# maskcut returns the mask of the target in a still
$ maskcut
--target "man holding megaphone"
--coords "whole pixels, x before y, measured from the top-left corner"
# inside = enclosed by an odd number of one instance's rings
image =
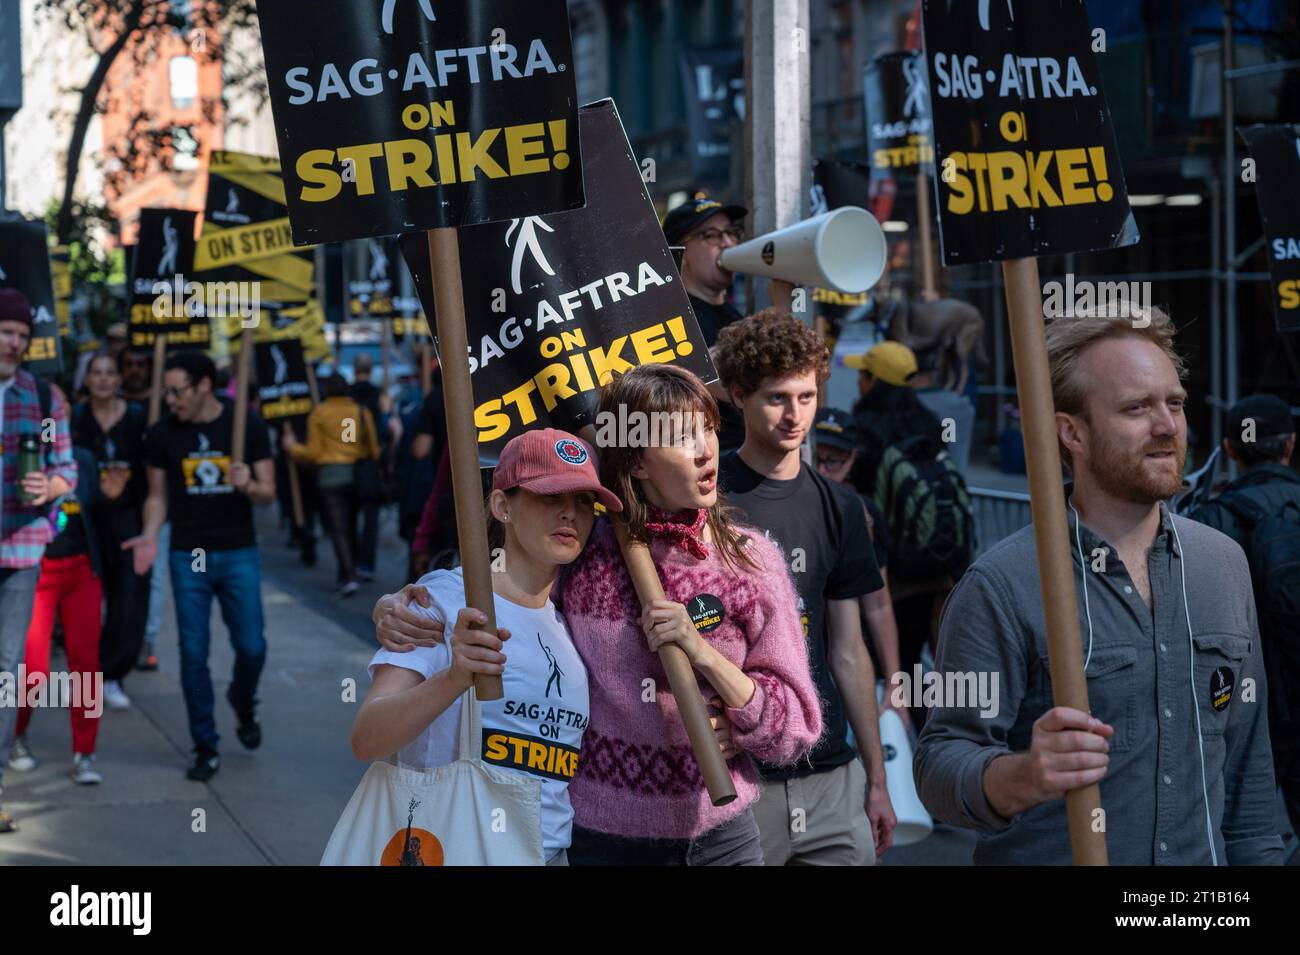
[[[681,278],[705,341],[711,347],[715,344],[721,329],[743,317],[726,300],[734,279],[734,273],[721,267],[722,252],[740,245],[744,238],[743,220],[749,213],[744,207],[723,204],[713,199],[698,198],[689,200],[670,211],[664,219],[663,229],[669,245],[684,247]]]

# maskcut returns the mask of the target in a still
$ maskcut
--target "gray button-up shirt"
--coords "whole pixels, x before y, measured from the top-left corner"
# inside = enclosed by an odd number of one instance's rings
[[[1162,523],[1147,560],[1153,605],[1146,605],[1115,550],[1084,525],[1079,528],[1083,553],[1072,547],[1091,714],[1114,727],[1108,771],[1100,786],[1109,859],[1112,865],[1198,865],[1211,863],[1210,831],[1220,864],[1280,864],[1282,856],[1267,719],[1265,679],[1249,569],[1241,547],[1212,528],[1169,514],[1162,504]],[[1064,799],[1040,804],[1009,820],[991,808],[982,785],[984,770],[998,755],[1029,750],[1033,723],[1054,705],[1033,529],[1027,527],[985,552],[953,591],[943,616],[936,668],[942,673],[999,673],[997,714],[986,718],[972,701],[933,708],[919,740],[914,768],[920,798],[935,818],[982,832],[974,856],[978,864],[1069,864],[1071,857]],[[1075,520],[1070,516],[1071,544],[1075,544]],[[1082,585],[1087,573],[1087,612]]]

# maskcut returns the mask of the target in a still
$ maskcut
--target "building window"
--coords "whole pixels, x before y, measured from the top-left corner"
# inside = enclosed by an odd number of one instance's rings
[[[198,74],[196,61],[187,56],[178,56],[171,59],[169,65],[170,90],[173,106],[177,109],[185,109],[193,105],[198,95]]]

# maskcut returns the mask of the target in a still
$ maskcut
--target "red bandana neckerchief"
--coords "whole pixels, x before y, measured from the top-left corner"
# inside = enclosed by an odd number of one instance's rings
[[[665,538],[699,560],[707,559],[710,553],[708,547],[702,540],[702,532],[707,520],[708,510],[704,509],[668,512],[647,504],[647,520],[645,526],[647,534],[652,537]]]

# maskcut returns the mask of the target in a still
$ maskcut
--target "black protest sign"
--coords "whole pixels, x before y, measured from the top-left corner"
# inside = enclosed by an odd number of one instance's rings
[[[225,151],[214,151],[209,160],[207,200],[202,231],[195,254],[194,269],[207,271],[294,252],[285,197],[285,189],[278,159]]]
[[[32,308],[32,324],[31,339],[23,360],[27,371],[39,375],[57,375],[62,373],[60,339],[45,223],[16,218],[0,218],[0,288],[15,288],[27,298]]]
[[[258,12],[294,241],[301,244],[388,235],[440,227],[460,226],[581,208],[583,196],[573,61],[566,0],[437,2],[422,0],[258,0]]]
[[[864,70],[864,100],[868,146],[872,175],[876,178],[892,178],[930,168],[933,162],[933,150],[925,60],[920,52],[899,51],[880,55],[869,61]]]
[[[475,411],[481,462],[490,467],[509,438],[540,426],[573,430],[578,416],[594,411],[600,384],[613,373],[651,362],[679,365],[709,382],[717,378],[614,104],[608,99],[580,110],[587,206],[581,211],[479,227],[459,232]],[[414,234],[403,238],[403,249],[427,315],[433,316],[427,237]]]
[[[731,177],[732,131],[744,118],[744,63],[742,51],[734,48],[715,49],[688,49],[682,53],[680,61],[691,143],[691,162],[694,176],[705,183],[726,183]]]
[[[344,249],[344,263],[347,291],[347,318],[352,319],[387,320],[393,318],[395,310],[393,300],[398,284],[400,249],[395,239],[375,238],[347,243]]]
[[[944,261],[947,266],[1114,248],[1134,244],[1140,239],[1129,206],[1119,151],[1101,87],[1086,6],[1082,0],[1008,0],[1004,3],[923,0],[923,17],[937,168],[935,183]]]
[[[1279,330],[1285,332],[1300,332],[1300,204],[1296,200],[1297,185],[1300,181],[1300,125],[1257,125],[1241,130],[1255,164],[1255,186],[1268,245],[1276,320]]]
[[[133,348],[151,348],[157,335],[165,335],[168,350],[179,348],[207,348],[209,341],[206,296],[198,284],[185,276],[193,274],[196,212],[177,209],[144,209],[140,212],[138,238],[132,259],[133,265],[129,288],[130,315],[128,326],[128,345]]]
[[[388,322],[394,341],[401,342],[410,339],[428,339],[429,331],[397,239],[377,238],[346,243],[343,252],[343,263],[346,287],[347,317],[354,320],[375,320]]]
[[[291,423],[300,439],[305,437],[304,423],[313,406],[302,341],[296,337],[282,340],[262,343],[254,345],[255,369],[262,417],[270,424]]]

